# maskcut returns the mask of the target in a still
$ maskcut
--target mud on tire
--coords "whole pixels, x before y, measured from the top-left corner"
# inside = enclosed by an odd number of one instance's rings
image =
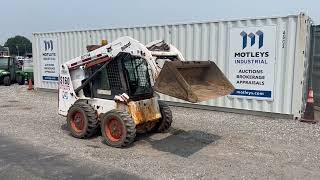
[[[71,135],[77,138],[89,138],[93,136],[97,131],[98,125],[99,127],[99,123],[95,110],[90,105],[85,102],[81,101],[79,101],[72,105],[68,112],[67,118],[67,122],[68,128],[71,133]]]
[[[162,101],[158,101],[161,114],[162,117],[157,124],[155,128],[155,131],[160,133],[165,132],[171,127],[172,121],[172,113],[169,106],[163,102]]]
[[[134,141],[136,134],[136,127],[135,123],[130,115],[126,112],[125,112],[118,110],[112,110],[105,114],[101,117],[101,132],[104,139],[104,143],[110,146],[115,147],[124,147],[129,145]]]

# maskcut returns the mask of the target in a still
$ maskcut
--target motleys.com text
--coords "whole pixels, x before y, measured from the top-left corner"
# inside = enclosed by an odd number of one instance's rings
[[[234,95],[250,96],[263,97],[271,97],[271,91],[255,90],[238,89],[237,89],[231,94]]]

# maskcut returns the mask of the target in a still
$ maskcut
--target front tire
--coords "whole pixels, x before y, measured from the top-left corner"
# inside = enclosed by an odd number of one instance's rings
[[[94,109],[88,104],[84,102],[77,102],[73,105],[72,105],[68,112],[67,118],[67,122],[68,128],[71,133],[71,135],[77,138],[89,138],[93,136],[96,132],[99,124],[97,116]]]
[[[3,80],[4,85],[6,86],[10,86],[11,85],[11,81],[10,76],[5,76]]]
[[[123,147],[127,146],[133,142],[135,138],[136,134],[136,126],[131,116],[126,112],[121,111],[117,110],[112,110],[104,115],[101,119],[101,129],[102,135],[104,139],[104,143],[110,146],[115,147]]]
[[[172,121],[172,113],[169,106],[163,102],[161,101],[157,101],[159,102],[159,106],[162,118],[160,119],[155,128],[156,131],[161,133],[165,132],[171,127]]]
[[[17,83],[20,85],[24,85],[25,84],[25,80],[24,76],[18,75],[16,79]]]

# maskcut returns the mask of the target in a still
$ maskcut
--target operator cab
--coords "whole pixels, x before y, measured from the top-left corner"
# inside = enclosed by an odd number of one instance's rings
[[[119,94],[126,93],[132,100],[136,101],[144,99],[148,99],[153,97],[153,89],[151,83],[148,65],[145,59],[141,58],[143,57],[134,56],[128,53],[121,53],[107,63],[106,67],[101,70],[84,89],[84,95],[93,98],[114,99],[114,96]],[[104,66],[104,62],[91,67],[86,70],[86,76],[89,77]]]
[[[0,56],[0,69],[9,71],[16,70],[21,70],[22,68],[21,63],[19,63],[16,59],[16,58],[9,56]]]
[[[0,56],[0,69],[9,70],[10,60],[13,59],[9,57],[11,56]]]

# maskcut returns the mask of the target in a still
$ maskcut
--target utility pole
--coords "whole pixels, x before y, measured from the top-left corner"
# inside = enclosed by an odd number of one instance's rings
[[[24,48],[25,52],[24,51],[24,56],[26,56],[27,52],[26,44],[24,44]]]
[[[20,46],[16,45],[17,53],[18,51],[18,56],[20,56],[19,53],[19,47]]]

